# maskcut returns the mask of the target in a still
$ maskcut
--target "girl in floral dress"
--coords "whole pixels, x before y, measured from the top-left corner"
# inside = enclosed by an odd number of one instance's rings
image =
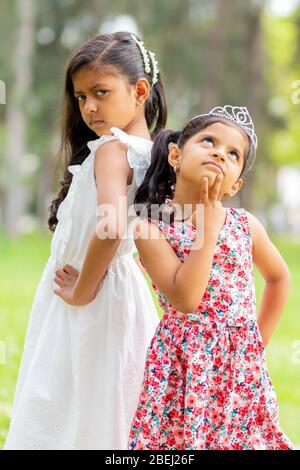
[[[140,204],[138,214],[143,215],[140,206],[147,212],[139,219],[135,229],[136,244],[142,261],[152,280],[164,314],[148,350],[142,390],[129,438],[129,449],[178,449],[209,450],[292,449],[292,444],[280,428],[277,399],[266,367],[265,348],[279,320],[287,297],[290,281],[289,269],[257,219],[243,209],[223,208],[221,201],[233,197],[243,185],[243,176],[252,166],[255,156],[257,141],[252,120],[246,108],[226,106],[215,108],[207,114],[196,116],[179,132],[163,131],[154,144],[151,164],[134,201]],[[256,310],[253,262],[266,281],[261,305],[257,317]]]

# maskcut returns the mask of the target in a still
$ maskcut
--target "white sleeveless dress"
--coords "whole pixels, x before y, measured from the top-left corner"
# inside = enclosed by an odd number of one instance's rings
[[[72,307],[53,293],[55,271],[67,263],[80,270],[89,241],[96,228],[97,193],[94,175],[94,155],[99,146],[110,140],[117,139],[128,145],[127,158],[133,173],[133,181],[128,187],[128,205],[132,204],[137,187],[141,182],[150,163],[152,142],[145,139],[129,135],[117,128],[111,128],[112,135],[106,135],[87,144],[91,151],[82,165],[70,166],[69,170],[74,176],[67,196],[58,209],[58,223],[53,237],[50,257],[37,290],[32,309],[16,391],[9,432],[4,449],[126,449],[130,427],[138,401],[143,375],[146,351],[159,320],[148,286],[132,255],[136,251],[133,239],[123,239],[107,271],[101,289],[92,303],[82,307]]]

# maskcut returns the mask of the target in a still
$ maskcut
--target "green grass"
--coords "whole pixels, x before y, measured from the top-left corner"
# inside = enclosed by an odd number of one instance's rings
[[[0,235],[0,448],[2,448],[7,432],[10,413],[27,324],[31,307],[32,299],[44,266],[49,254],[50,238],[44,235],[38,234],[28,236],[16,241],[10,241]],[[299,316],[300,296],[300,267],[298,263],[300,252],[300,245],[288,240],[277,240],[276,244],[288,263],[292,274],[293,285],[285,312],[267,350],[268,367],[275,387],[280,404],[281,425],[284,430],[294,442],[300,442],[300,389],[299,385],[300,363],[296,364],[292,361],[293,353],[300,362],[300,352],[296,355],[292,345],[296,340],[300,340]],[[257,291],[259,299],[262,289],[262,280],[257,275]],[[3,365],[5,351],[6,363]]]
[[[49,253],[50,239],[44,235],[35,234],[16,241],[9,241],[0,235],[0,340],[2,347],[2,356],[5,351],[5,357],[0,358],[0,448],[2,448],[6,435],[9,423],[9,415],[12,402],[25,335],[33,297],[38,282]],[[6,358],[6,364],[3,363]]]
[[[285,240],[275,240],[275,244],[285,259],[289,267],[292,277],[292,286],[287,304],[282,317],[270,343],[267,348],[267,362],[269,371],[276,391],[280,406],[281,427],[296,444],[300,444],[300,323],[299,319],[300,297],[300,268],[299,264],[300,254],[300,244],[287,239]],[[260,299],[263,285],[260,276],[256,275],[257,297]],[[298,345],[294,344],[298,341]]]

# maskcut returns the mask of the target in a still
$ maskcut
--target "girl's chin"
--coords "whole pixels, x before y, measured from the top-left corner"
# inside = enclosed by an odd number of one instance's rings
[[[201,179],[205,177],[208,178],[208,185],[209,187],[213,185],[217,176],[219,173],[219,171],[211,171],[207,170],[209,171],[204,171],[201,176]]]
[[[104,135],[112,135],[112,133],[110,129],[105,127],[104,127],[100,130],[102,131],[98,130],[96,133],[95,129],[93,129],[95,133],[99,138],[103,136]]]
[[[106,123],[99,123],[88,127],[99,137],[100,137],[104,135],[112,134],[111,130],[110,130],[112,126],[107,125]]]

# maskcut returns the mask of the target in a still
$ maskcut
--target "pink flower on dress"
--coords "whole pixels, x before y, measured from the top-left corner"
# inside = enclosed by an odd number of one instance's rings
[[[175,429],[173,434],[174,434],[175,439],[182,441],[181,440],[183,439],[184,435],[184,433],[182,429]]]
[[[261,447],[261,443],[260,439],[259,439],[255,436],[250,439],[251,444],[255,449],[259,448],[260,445]]]
[[[157,404],[153,404],[152,408],[153,412],[157,414],[158,413],[159,413],[161,409],[160,408]]]
[[[220,266],[223,260],[223,258],[221,254],[219,253],[215,253],[214,257],[213,262]]]
[[[232,401],[232,405],[233,409],[238,408],[240,403],[240,401],[238,397],[239,396],[234,396],[233,400]]]
[[[230,263],[226,263],[224,266],[225,273],[226,272],[233,272],[235,265]]]
[[[189,394],[186,398],[186,405],[188,408],[193,407],[195,407],[197,404],[197,396],[194,394]]]

